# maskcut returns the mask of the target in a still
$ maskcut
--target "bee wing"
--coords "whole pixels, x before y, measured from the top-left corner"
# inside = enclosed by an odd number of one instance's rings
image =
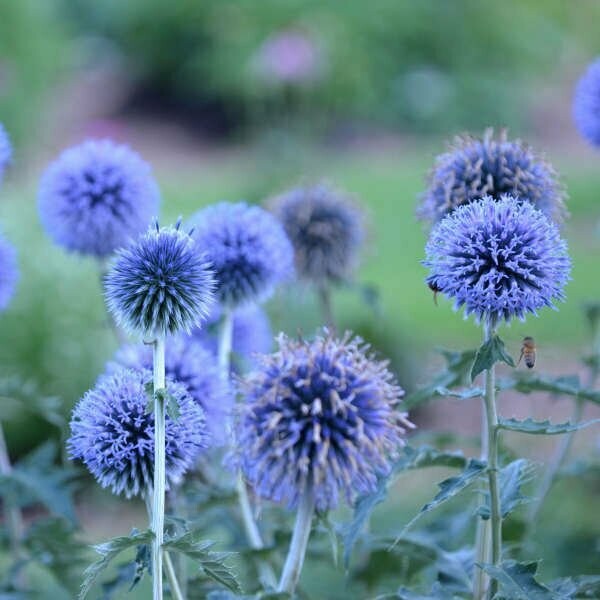
[[[521,348],[520,356],[516,365],[517,366],[519,365],[524,355],[524,348]]]

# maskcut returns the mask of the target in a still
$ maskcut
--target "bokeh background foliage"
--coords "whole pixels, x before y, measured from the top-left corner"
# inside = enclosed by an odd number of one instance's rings
[[[588,350],[589,330],[580,305],[600,297],[598,270],[599,241],[600,157],[577,138],[570,120],[571,88],[583,65],[600,52],[597,34],[600,4],[592,0],[567,3],[559,0],[491,3],[472,0],[405,2],[379,0],[373,3],[300,0],[229,1],[94,0],[25,0],[0,3],[0,117],[15,141],[15,160],[1,191],[0,222],[8,238],[17,246],[22,274],[17,296],[0,325],[0,363],[3,373],[35,383],[37,395],[59,397],[64,414],[94,381],[118,345],[108,326],[97,268],[92,261],[65,254],[44,236],[36,212],[37,183],[44,166],[61,148],[89,136],[110,136],[135,146],[154,166],[163,196],[161,220],[166,223],[221,199],[260,201],[301,180],[325,177],[351,193],[366,207],[370,234],[355,286],[338,290],[334,304],[341,324],[360,333],[387,357],[407,390],[424,381],[440,360],[432,351],[437,346],[465,349],[479,345],[479,330],[453,313],[445,300],[435,308],[421,263],[426,233],[413,217],[424,176],[445,140],[462,131],[507,126],[510,134],[530,140],[556,166],[569,193],[570,218],[564,229],[573,260],[573,279],[567,287],[568,303],[525,324],[514,324],[502,334],[512,354],[518,354],[522,335],[533,335],[540,345],[539,369],[554,374],[578,371],[577,359]],[[544,549],[544,577],[598,571],[598,523],[589,507],[598,491],[598,479],[570,478],[559,482],[551,494],[533,542]],[[144,523],[141,509],[110,498],[86,480],[77,502],[85,539],[94,541]],[[393,570],[395,557],[382,552],[365,566],[360,560],[351,582],[316,550],[305,577],[309,597],[322,597],[332,589],[344,590],[326,597],[366,597],[377,568]],[[373,516],[372,532],[396,532],[429,497],[446,470],[405,474]],[[451,430],[463,437],[450,443],[473,453],[480,410],[474,403],[447,400],[414,414],[421,440]],[[313,45],[311,76],[281,82],[259,70],[267,40],[288,31],[301,32]],[[312,332],[320,320],[311,291],[293,285],[281,292],[268,306],[275,330]],[[7,424],[8,444],[15,459],[55,432],[45,421],[21,414]],[[539,396],[517,402],[509,396],[501,400],[504,413],[565,420],[569,404]],[[540,462],[551,452],[554,441],[510,439]],[[571,459],[580,461],[597,451],[596,432],[581,433]]]

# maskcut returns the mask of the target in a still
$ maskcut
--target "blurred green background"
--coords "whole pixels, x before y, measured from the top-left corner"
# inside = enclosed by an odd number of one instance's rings
[[[405,389],[423,382],[436,363],[433,347],[468,348],[478,344],[480,332],[443,300],[435,307],[420,264],[427,232],[413,217],[426,172],[449,138],[463,131],[481,132],[486,126],[508,127],[509,135],[526,139],[556,166],[568,191],[571,216],[564,229],[573,257],[573,277],[563,306],[507,328],[502,334],[512,354],[517,356],[523,335],[534,335],[540,347],[539,369],[555,373],[578,371],[577,359],[587,351],[589,332],[581,310],[582,303],[599,298],[600,155],[578,138],[570,118],[571,87],[586,63],[599,54],[600,3],[594,0],[420,1],[376,0],[370,3],[299,0],[223,1],[163,0],[24,0],[0,3],[0,117],[16,144],[14,162],[0,191],[0,225],[19,250],[21,273],[18,293],[10,309],[0,317],[0,364],[3,371],[37,383],[41,394],[59,396],[67,409],[90,387],[117,345],[107,324],[97,264],[56,249],[43,234],[37,215],[36,190],[43,167],[62,149],[87,137],[108,136],[130,144],[152,163],[162,189],[162,222],[169,222],[214,201],[244,199],[257,203],[302,180],[327,178],[346,190],[365,206],[369,219],[369,237],[355,287],[337,291],[333,304],[342,327],[358,331],[391,361]],[[582,508],[598,490],[583,483],[572,485],[573,502],[565,505],[554,492],[539,542],[552,548],[544,566],[553,574],[569,574],[569,567],[558,558],[578,531],[587,532],[576,552],[590,551],[600,531]],[[290,286],[271,301],[268,308],[276,330],[311,332],[321,322],[311,291]],[[478,406],[454,402],[415,416],[420,428],[472,434],[478,427]],[[401,521],[434,491],[430,474],[411,479],[380,519],[383,528],[394,517]],[[7,435],[12,454],[18,456],[49,433],[41,423],[21,419],[7,424]],[[568,402],[550,404],[543,398],[515,401],[508,399],[504,411],[561,419],[570,412]],[[534,458],[543,459],[554,443],[543,441],[525,447]],[[106,535],[87,509],[83,520],[90,537]],[[576,448],[582,453],[592,450],[598,432],[585,432]],[[364,302],[365,287],[376,292],[377,304]],[[550,516],[560,508],[563,519],[560,532]],[[128,530],[127,514],[109,532]]]

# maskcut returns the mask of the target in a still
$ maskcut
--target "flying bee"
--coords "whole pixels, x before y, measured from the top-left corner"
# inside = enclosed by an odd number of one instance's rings
[[[428,282],[428,286],[433,293],[433,299],[435,306],[438,306],[437,297],[437,295],[441,290],[437,285],[435,282]]]
[[[523,338],[520,357],[517,366],[520,363],[521,359],[524,359],[525,365],[530,369],[534,367],[536,359],[536,347],[534,337],[527,336]]]

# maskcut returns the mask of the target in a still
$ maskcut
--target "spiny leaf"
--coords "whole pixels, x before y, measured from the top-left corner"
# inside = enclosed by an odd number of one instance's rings
[[[498,426],[501,429],[530,434],[547,435],[551,435],[562,434],[582,429],[596,423],[600,422],[600,419],[594,419],[586,422],[574,423],[569,422],[554,424],[547,420],[543,421],[534,421],[531,417],[521,421],[513,418],[509,419],[500,419]]]
[[[102,557],[87,567],[84,573],[84,578],[79,595],[79,599],[83,600],[91,590],[99,575],[105,570],[112,560],[125,550],[147,544],[152,542],[154,535],[151,531],[138,532],[134,530],[130,536],[123,536],[111,539],[107,542],[93,546],[97,553]]]
[[[600,404],[600,391],[582,387],[579,376],[573,375],[554,377],[515,372],[511,377],[505,378],[500,381],[500,389],[513,389],[521,393],[528,394],[532,392],[542,391],[560,395],[566,395]]]
[[[468,487],[477,480],[486,468],[486,463],[475,459],[470,459],[464,470],[457,476],[449,478],[438,484],[440,489],[438,493],[431,502],[424,505],[419,512],[404,528],[397,538],[397,541],[402,538],[406,531],[424,514],[431,511],[457,495]]]
[[[477,352],[471,371],[471,382],[482,372],[491,368],[496,362],[503,362],[512,367],[515,367],[515,363],[506,350],[504,343],[498,335],[493,335],[488,341],[484,342]]]
[[[555,580],[547,585],[559,598],[566,600],[581,598],[600,598],[600,575],[579,575],[581,576],[563,578]]]
[[[476,564],[481,568],[489,575],[498,581],[504,594],[499,597],[507,597],[513,600],[550,600],[558,597],[548,588],[536,581],[535,576],[537,572],[538,565],[537,561],[522,563],[512,560],[502,562],[499,566],[488,564]]]
[[[320,526],[326,533],[329,539],[334,566],[337,568],[338,564],[338,540],[334,525],[329,518],[329,513],[317,513],[317,526]]]

